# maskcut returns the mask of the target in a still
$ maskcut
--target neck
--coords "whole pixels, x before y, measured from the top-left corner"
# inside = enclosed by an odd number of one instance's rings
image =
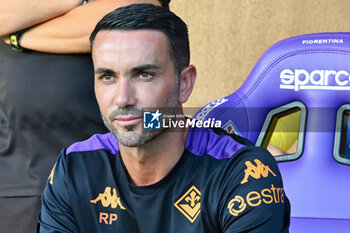
[[[158,182],[165,177],[180,159],[184,150],[188,131],[186,128],[181,130],[177,129],[176,131],[171,130],[167,130],[154,138],[153,140],[141,147],[135,147],[133,148],[120,145],[120,153],[125,166],[130,178],[130,182],[136,185],[141,186],[150,185]]]

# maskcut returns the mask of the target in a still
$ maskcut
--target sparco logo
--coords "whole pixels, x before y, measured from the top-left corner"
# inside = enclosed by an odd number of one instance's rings
[[[280,87],[282,89],[291,89],[295,91],[304,90],[350,90],[350,81],[349,72],[342,70],[337,71],[335,70],[313,70],[309,72],[303,69],[295,69],[294,71],[290,69],[284,69],[280,74],[280,78],[281,82]]]

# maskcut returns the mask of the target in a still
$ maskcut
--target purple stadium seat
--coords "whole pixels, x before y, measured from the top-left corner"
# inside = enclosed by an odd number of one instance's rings
[[[203,119],[214,118],[222,121],[222,127],[229,133],[238,133],[260,146],[267,133],[267,129],[273,115],[294,107],[301,109],[301,121],[297,153],[276,157],[282,174],[286,192],[291,202],[292,212],[290,232],[324,233],[335,232],[350,232],[350,176],[350,161],[348,153],[349,141],[346,137],[349,133],[347,127],[350,109],[350,33],[320,33],[294,37],[278,42],[266,51],[257,63],[244,83],[237,91],[228,96],[215,101],[202,108],[196,115],[196,119]]]

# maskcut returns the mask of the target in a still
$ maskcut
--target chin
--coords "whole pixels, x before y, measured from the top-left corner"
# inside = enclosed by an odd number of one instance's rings
[[[114,134],[117,138],[119,143],[124,146],[129,147],[137,147],[142,145],[145,144],[141,142],[140,138],[140,134],[135,132],[126,132],[122,133]]]
[[[113,132],[116,137],[121,145],[128,147],[140,147],[150,142],[156,138],[157,136],[162,134],[164,130],[158,129],[156,130],[148,130],[140,132],[133,131],[121,133],[116,132]]]

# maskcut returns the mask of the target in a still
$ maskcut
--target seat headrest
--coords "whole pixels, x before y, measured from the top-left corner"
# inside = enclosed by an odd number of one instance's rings
[[[268,111],[277,106],[281,106],[294,101],[299,101],[305,104],[309,108],[332,108],[336,111],[342,104],[350,102],[350,96],[348,92],[350,88],[350,33],[320,33],[293,37],[279,42],[274,45],[265,52],[259,60],[241,87],[235,92],[230,95],[212,102],[202,108],[196,115],[196,119],[203,119],[212,118],[221,119],[224,127],[227,131],[234,130],[239,131],[242,135],[255,141],[260,130],[262,122],[265,118]]]
[[[340,134],[340,123],[344,113],[350,115],[350,33],[320,33],[293,37],[276,43],[263,54],[241,87],[232,94],[212,102],[202,108],[196,113],[195,118],[201,120],[212,119],[221,120],[223,128],[230,133],[237,132],[253,142],[259,141],[267,118],[276,110],[291,103],[297,102],[305,107],[305,127],[302,138],[298,143],[298,148],[302,143],[301,157],[294,161],[279,164],[283,178],[286,192],[291,201],[292,215],[296,219],[303,219],[302,224],[310,226],[305,219],[328,219],[328,226],[334,226],[340,229],[350,222],[350,212],[343,207],[350,206],[350,199],[341,195],[343,193],[350,193],[349,179],[350,175],[350,163],[336,161],[333,151],[337,151],[337,139]],[[335,219],[343,219],[345,224],[335,223]],[[319,225],[320,221],[316,221],[318,225],[325,229],[325,225]],[[347,121],[346,116],[343,121]]]

